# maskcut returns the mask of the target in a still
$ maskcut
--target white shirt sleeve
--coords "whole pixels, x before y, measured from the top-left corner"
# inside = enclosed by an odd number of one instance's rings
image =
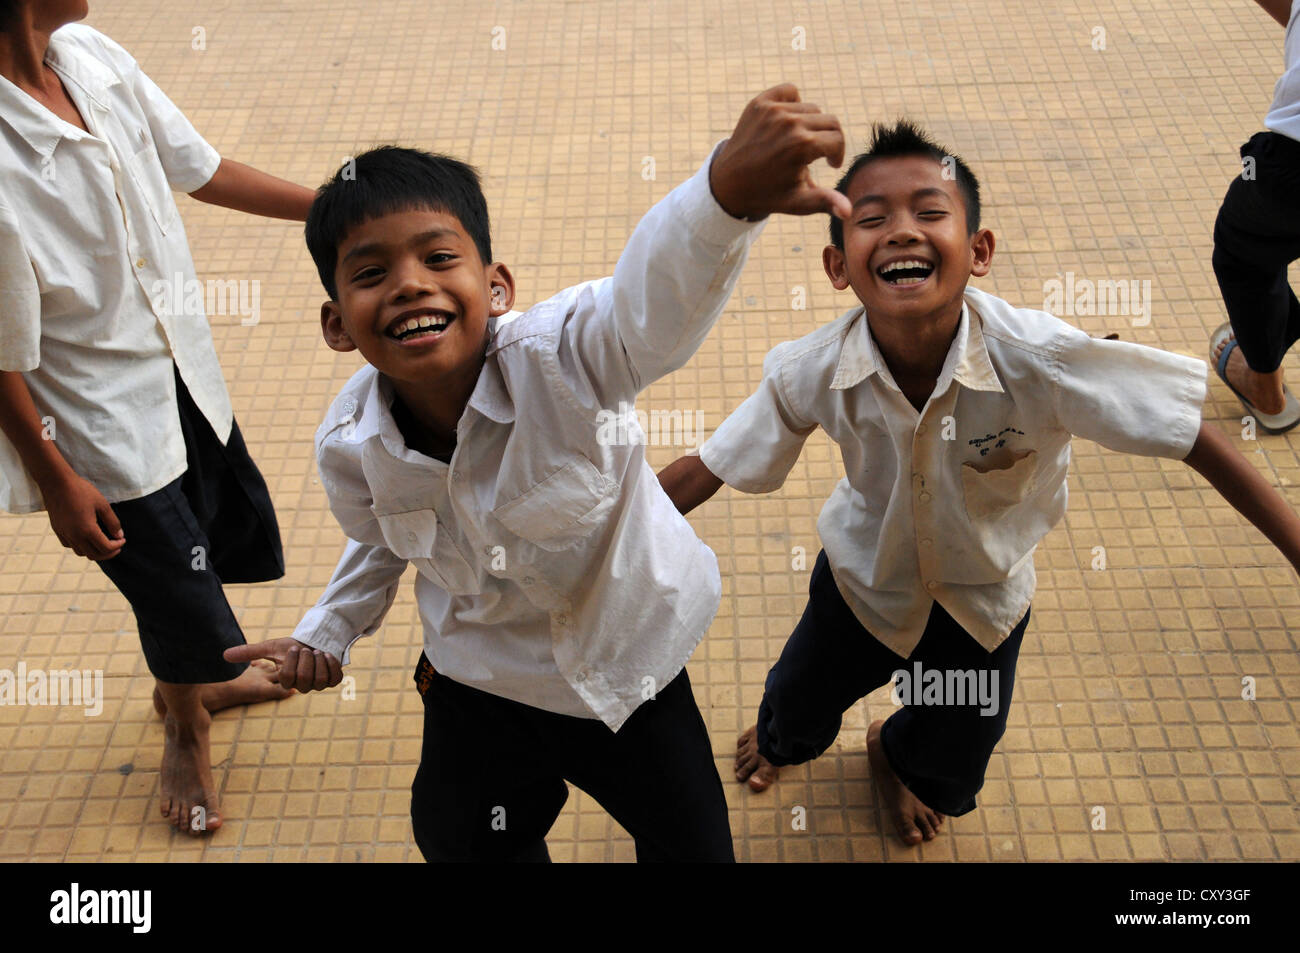
[[[693,356],[721,314],[743,267],[751,244],[764,225],[734,218],[719,206],[708,183],[712,157],[703,168],[650,209],[637,226],[620,257],[612,278],[594,284],[594,313],[566,323],[566,335],[602,406],[609,407],[621,400],[631,402],[644,387],[684,365]]]
[[[808,437],[817,427],[816,423],[802,419],[792,406],[784,389],[782,379],[784,345],[778,345],[764,360],[764,376],[757,391],[744,401],[699,449],[700,459],[714,475],[733,488],[747,493],[768,493],[780,488],[796,462]]]
[[[1053,364],[1054,392],[1058,419],[1066,431],[1118,452],[1182,460],[1189,454],[1201,427],[1201,408],[1207,393],[1207,366],[1204,361],[1129,342],[1096,339],[1075,328],[1067,328]]]
[[[25,372],[33,370],[39,365],[41,324],[40,316],[41,306],[39,290],[33,266],[21,236],[17,217],[0,196],[0,370]]]
[[[349,539],[330,581],[316,605],[306,613],[291,636],[298,641],[330,653],[345,664],[349,663],[350,645],[360,637],[370,635],[377,631],[394,601],[407,562],[383,547],[368,545]]]
[[[158,155],[169,185],[175,191],[190,193],[208,183],[221,163],[220,154],[197,131],[184,114],[158,86],[146,75],[132,56],[112,39],[92,30],[103,51],[102,56],[130,87],[148,123]]]

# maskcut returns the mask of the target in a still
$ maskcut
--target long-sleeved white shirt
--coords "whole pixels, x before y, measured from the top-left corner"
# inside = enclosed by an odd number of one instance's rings
[[[651,209],[631,236],[612,277],[581,284],[493,326],[486,361],[457,429],[457,447],[448,465],[407,448],[390,412],[394,393],[385,378],[369,365],[355,374],[334,401],[315,440],[319,472],[332,510],[350,541],[324,594],[298,625],[293,638],[346,659],[349,645],[381,624],[408,561],[420,571],[415,585],[427,656],[439,672],[458,682],[548,711],[601,720],[614,730],[680,672],[717,612],[721,590],[716,558],[672,505],[646,461],[632,404],[642,388],[681,366],[691,357],[722,312],[760,226],[732,218],[710,193],[707,165]],[[625,414],[627,427],[609,427],[610,411]],[[614,430],[631,438],[617,446],[607,438]]]
[[[819,426],[839,445],[845,472],[821,512],[817,528],[838,588],[862,625],[896,654],[908,658],[920,640],[935,601],[987,650],[996,649],[1023,616],[1035,591],[1034,548],[1065,513],[1071,435],[1081,436],[1120,452],[1184,460],[1199,432],[1207,369],[1202,361],[1127,342],[1095,339],[1047,313],[1014,308],[1003,300],[968,286],[957,331],[931,396],[920,412],[902,395],[878,349],[861,306],[803,338],[776,346],[765,359],[762,383],[699,449],[701,460],[715,476],[742,492],[768,493],[782,486],[809,435]]]
[[[171,189],[190,193],[210,181],[221,158],[121,46],[89,27],[72,23],[52,33],[45,62],[58,74],[90,133],[61,119],[5,78],[0,81],[0,370],[22,372],[39,414],[52,419],[49,435],[72,468],[112,502],[138,498],[163,487],[186,471],[186,451],[177,406],[173,361],[197,405],[224,444],[232,430],[232,410],[200,295],[183,298],[164,289],[197,287],[193,260]],[[40,493],[11,443],[0,433],[0,509],[29,513],[43,507]]]

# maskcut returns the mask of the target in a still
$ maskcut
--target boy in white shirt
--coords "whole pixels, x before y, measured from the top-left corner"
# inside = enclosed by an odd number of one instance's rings
[[[322,484],[349,543],[325,593],[289,638],[230,650],[227,659],[274,658],[286,685],[306,690],[337,684],[352,641],[378,628],[408,561],[419,569],[415,587],[426,642],[416,677],[425,705],[423,752],[411,794],[415,840],[428,861],[548,860],[545,837],[567,796],[566,779],[586,790],[635,838],[638,860],[734,860],[726,804],[707,733],[683,667],[717,611],[721,592],[716,560],[665,496],[644,456],[644,440],[608,441],[607,415],[616,407],[637,427],[630,405],[645,386],[684,364],[706,336],[730,295],[762,218],[772,212],[848,211],[843,195],[813,186],[806,166],[823,155],[838,165],[844,150],[838,122],[781,85],[755,98],[709,163],[650,210],[629,240],[612,277],[581,284],[514,316],[514,277],[492,257],[486,205],[474,170],[455,160],[407,149],[380,148],[360,156],[321,189],[307,224],[308,245],[330,299],[322,308],[322,330],[331,349],[360,351],[366,361],[329,410],[315,441]]]
[[[227,706],[283,697],[288,693],[264,671],[223,661],[221,651],[244,640],[221,584],[279,579],[284,568],[277,522],[267,489],[239,434],[202,305],[177,304],[198,281],[172,188],[204,201],[261,215],[304,220],[312,192],[219,156],[125,50],[106,36],[76,22],[89,12],[83,1],[6,0],[0,6],[0,382],[0,509],[21,513],[46,510],[59,542],[98,564],[132,606],[155,687],[154,704],[164,716],[165,744],[160,771],[161,809],[171,824],[197,834],[222,826],[209,760],[209,713]]]
[[[1288,265],[1300,258],[1300,0],[1256,0],[1286,30],[1284,45],[1285,68],[1276,85],[1273,103],[1264,121],[1266,131],[1256,134],[1240,148],[1244,168],[1229,187],[1215,223],[1212,263],[1230,319],[1211,335],[1211,357],[1218,374],[1267,433],[1280,434],[1300,424],[1300,401],[1286,388],[1280,365],[1287,351],[1300,337],[1300,303],[1287,281]]]
[[[1033,548],[1065,512],[1070,438],[1079,435],[1124,452],[1186,460],[1300,567],[1300,520],[1219,431],[1199,419],[1207,379],[1204,362],[1129,343],[1095,339],[1048,314],[1020,309],[966,284],[989,273],[995,237],[979,225],[979,184],[965,164],[906,123],[877,129],[870,150],[856,158],[837,186],[853,204],[851,216],[833,222],[823,265],[835,289],[852,288],[861,305],[800,340],[780,344],[766,357],[761,385],[698,450],[665,468],[660,481],[683,514],[713,495],[724,482],[744,492],[767,493],[781,487],[808,436],[820,425],[840,446],[846,473],[825,505],[817,527],[824,547],[813,570],[807,609],[768,677],[756,725],[739,737],[735,774],[757,791],[768,787],[780,766],[815,759],[834,742],[845,709],[898,674],[899,712],[868,729],[869,760],[897,832],[906,845],[934,838],[945,816],[972,811],[989,758],[1005,727],[1017,657],[1035,586]]]

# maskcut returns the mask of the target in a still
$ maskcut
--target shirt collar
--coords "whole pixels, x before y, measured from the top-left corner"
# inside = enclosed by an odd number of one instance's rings
[[[0,76],[0,116],[40,155],[51,155],[61,138],[76,140],[87,137],[87,133],[62,120],[6,78]],[[83,53],[74,43],[67,41],[56,31],[51,36],[45,59],[46,63],[55,69],[63,80],[75,86],[89,104],[102,111],[109,111],[107,89],[122,81],[106,65]]]
[[[957,331],[936,384],[935,393],[942,394],[953,380],[971,390],[1004,392],[992,364],[982,331],[982,321],[964,299]],[[830,385],[831,389],[849,389],[873,374],[882,373],[888,378],[888,369],[870,332],[864,308],[859,307],[845,336],[836,370]],[[973,312],[977,320],[970,320]]]
[[[490,339],[485,362],[468,404],[486,417],[500,424],[512,423],[515,418],[515,408],[502,374],[496,355],[499,349],[498,337],[500,329],[510,321],[519,316],[519,312],[509,312],[499,318],[489,317],[489,329]]]

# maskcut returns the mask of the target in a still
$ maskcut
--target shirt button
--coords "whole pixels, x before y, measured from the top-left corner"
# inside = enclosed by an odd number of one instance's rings
[[[927,492],[922,492],[919,496],[920,502],[925,503],[929,502],[932,496]]]
[[[555,618],[556,623],[562,626],[566,626],[568,623],[568,616],[564,613],[558,613]]]
[[[535,582],[535,578],[530,575],[524,576],[522,581],[525,586],[533,586]]]
[[[934,580],[931,580],[926,583],[926,588],[931,591],[932,591],[938,588],[938,582]]]
[[[340,405],[340,411],[346,416],[352,415],[356,409],[356,402],[350,397],[348,397],[343,399]]]
[[[575,674],[575,681],[582,684],[587,679],[588,673],[586,669],[580,669]]]
[[[917,428],[917,433],[922,435],[926,433],[928,429],[926,424],[920,424]]]
[[[147,262],[145,258],[139,258],[136,262],[136,268],[143,268],[146,266]]]
[[[417,540],[417,535],[412,531],[408,531],[407,536],[408,540],[413,542]]]
[[[454,482],[460,482],[462,477],[461,476],[461,472],[457,471],[452,474],[452,478]]]

